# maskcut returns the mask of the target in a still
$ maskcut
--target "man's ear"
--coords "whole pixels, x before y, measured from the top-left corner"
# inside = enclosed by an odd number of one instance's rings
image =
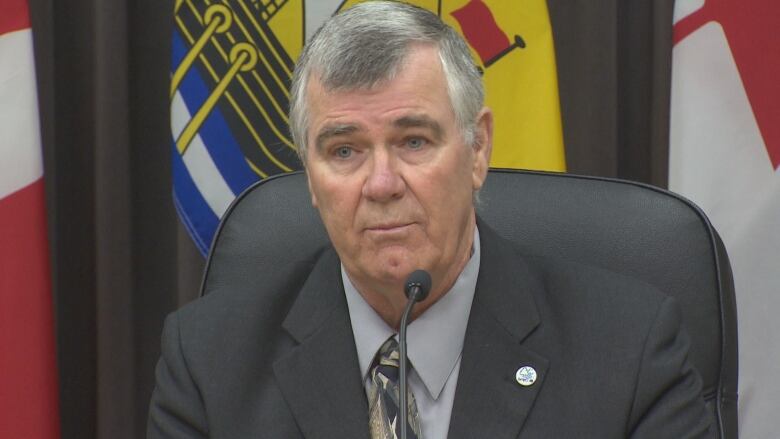
[[[307,180],[307,184],[311,197],[311,202],[313,207],[318,208],[318,205],[316,196],[312,188],[311,178],[308,169],[304,168],[306,170],[304,170]]]
[[[489,166],[492,151],[493,129],[493,118],[492,111],[487,107],[483,107],[476,118],[473,149],[474,157],[472,177],[473,181],[473,190],[479,190],[482,186],[486,178]]]

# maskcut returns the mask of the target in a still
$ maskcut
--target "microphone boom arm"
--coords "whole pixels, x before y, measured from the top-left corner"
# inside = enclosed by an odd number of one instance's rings
[[[400,392],[399,399],[399,409],[401,413],[401,435],[400,439],[407,439],[408,419],[407,384],[407,363],[408,363],[406,338],[408,319],[413,307],[416,302],[424,300],[427,296],[431,288],[431,277],[425,270],[415,270],[408,278],[405,287],[405,293],[409,299],[401,318],[399,333]]]

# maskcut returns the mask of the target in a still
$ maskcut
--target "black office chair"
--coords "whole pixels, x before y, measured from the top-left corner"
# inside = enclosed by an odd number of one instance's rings
[[[721,240],[701,210],[688,200],[667,191],[640,183],[593,177],[511,170],[492,170],[480,195],[479,215],[501,235],[522,245],[526,251],[595,265],[639,278],[676,297],[682,305],[684,322],[692,340],[692,361],[703,376],[705,402],[714,415],[720,438],[737,438],[737,377],[738,371],[736,309],[730,266]],[[203,279],[201,294],[224,288],[234,289],[253,288],[246,278],[260,267],[282,266],[327,245],[327,237],[317,212],[312,208],[304,174],[298,172],[269,178],[256,184],[243,193],[226,212],[212,245]]]

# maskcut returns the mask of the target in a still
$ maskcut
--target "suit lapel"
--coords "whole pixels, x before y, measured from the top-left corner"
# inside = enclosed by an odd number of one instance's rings
[[[362,383],[350,320],[339,273],[339,261],[332,249],[328,249],[320,259],[307,280],[284,323],[284,327],[299,344],[274,364],[274,372],[285,399],[290,407],[303,434],[307,439],[340,437],[351,438],[368,438],[368,407]]]
[[[543,384],[548,368],[548,360],[524,346],[521,342],[539,325],[539,317],[532,290],[543,288],[534,278],[522,260],[509,245],[484,224],[480,222],[481,257],[480,272],[465,339],[455,399],[450,422],[449,438],[460,439],[479,437],[489,437],[493,439],[517,438]],[[531,386],[520,386],[515,377],[516,371],[523,366],[531,366],[537,373],[537,380]]]

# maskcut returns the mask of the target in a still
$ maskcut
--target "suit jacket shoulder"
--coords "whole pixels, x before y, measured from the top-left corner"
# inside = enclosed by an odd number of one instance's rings
[[[368,438],[367,402],[364,394],[346,305],[340,280],[338,259],[332,249],[327,248],[310,258],[262,275],[263,282],[248,282],[245,289],[213,292],[171,314],[167,319],[162,338],[162,354],[156,370],[156,385],[150,405],[148,438],[242,438],[258,436],[280,438]]]
[[[711,437],[711,418],[704,408],[700,378],[687,359],[689,342],[680,322],[680,314],[675,301],[643,282],[602,269],[559,260],[523,255],[521,249],[497,236],[486,224],[480,224],[482,255],[479,280],[468,327],[450,433],[453,438],[476,437],[487,432],[487,437],[655,437]],[[533,384],[523,387],[515,378],[516,372],[527,365],[538,374]]]

